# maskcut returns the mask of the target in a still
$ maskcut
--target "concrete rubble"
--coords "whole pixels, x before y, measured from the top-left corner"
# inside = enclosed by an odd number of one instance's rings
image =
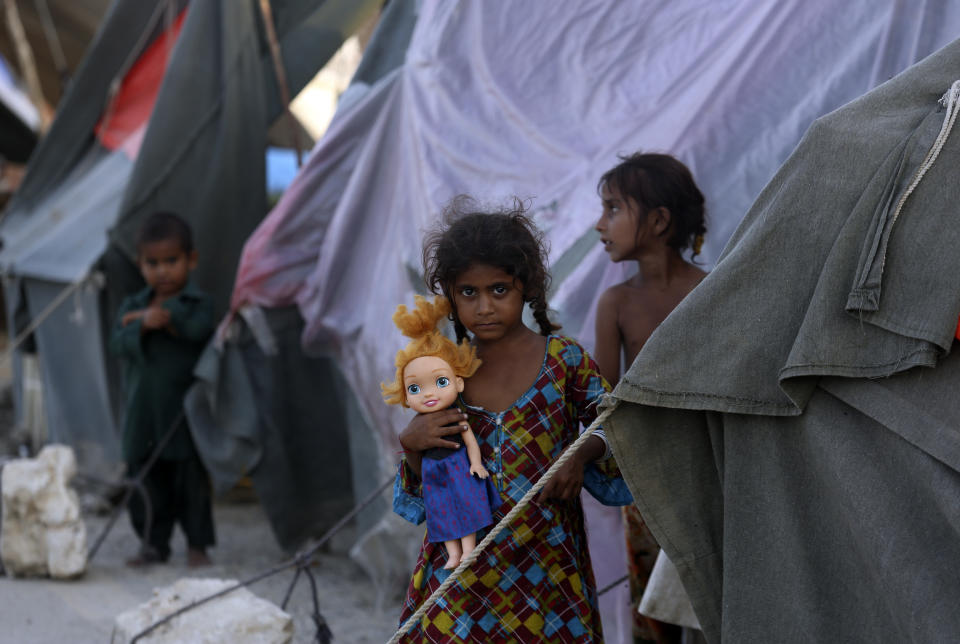
[[[84,573],[87,560],[86,529],[81,517],[77,493],[68,486],[76,471],[76,459],[72,448],[62,445],[49,445],[44,447],[35,459],[16,459],[5,463],[2,472],[2,525],[0,529],[0,558],[8,575],[19,577],[48,575],[55,578],[73,578]]]
[[[240,644],[287,644],[292,641],[294,629],[291,616],[272,603],[258,597],[245,588],[240,588],[174,618],[139,640],[143,644],[177,644],[185,642],[196,644],[214,644],[225,642]],[[125,643],[159,620],[186,605],[236,584],[234,580],[182,578],[170,586],[154,590],[153,598],[137,607],[121,614],[116,618],[111,644]]]

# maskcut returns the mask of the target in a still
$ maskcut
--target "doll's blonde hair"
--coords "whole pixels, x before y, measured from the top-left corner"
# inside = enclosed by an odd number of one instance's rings
[[[438,323],[450,313],[451,307],[446,297],[438,296],[431,302],[422,296],[416,295],[414,309],[410,310],[403,304],[399,305],[392,318],[394,322],[404,335],[411,338],[411,342],[403,349],[397,352],[395,360],[396,372],[394,381],[381,384],[382,393],[387,404],[400,404],[406,407],[406,389],[403,382],[404,370],[409,363],[419,357],[439,357],[449,364],[455,375],[466,379],[474,374],[481,364],[474,347],[464,340],[458,345],[442,334],[437,327]]]

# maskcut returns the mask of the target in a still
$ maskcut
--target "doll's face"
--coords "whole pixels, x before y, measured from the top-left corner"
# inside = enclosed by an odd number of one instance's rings
[[[407,405],[419,413],[426,413],[443,410],[452,405],[464,388],[464,382],[462,378],[455,375],[449,364],[441,358],[433,356],[418,357],[409,362],[404,369],[403,376]]]

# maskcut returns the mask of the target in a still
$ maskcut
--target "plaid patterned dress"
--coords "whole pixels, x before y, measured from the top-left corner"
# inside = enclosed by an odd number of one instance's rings
[[[426,614],[402,642],[598,642],[603,640],[593,573],[587,547],[580,499],[568,503],[550,502],[543,505],[533,501]],[[607,387],[591,357],[574,340],[552,335],[548,340],[544,361],[535,383],[508,410],[497,413],[466,405],[472,429],[478,439],[485,466],[493,476],[504,502],[493,517],[497,522],[515,505],[569,444],[577,438],[581,421],[586,427],[596,416],[596,403]],[[401,619],[402,624],[450,573],[442,568],[447,558],[443,545],[425,540],[405,599]],[[633,501],[612,459],[586,469],[584,487],[602,502],[615,506]],[[423,505],[417,478],[403,461],[394,487],[394,508],[401,516],[419,524],[423,519]],[[478,542],[487,532],[478,533]]]

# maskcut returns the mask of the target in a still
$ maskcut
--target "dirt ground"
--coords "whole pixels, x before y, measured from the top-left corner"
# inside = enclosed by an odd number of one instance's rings
[[[145,569],[132,569],[123,564],[137,549],[137,542],[125,514],[120,517],[83,576],[79,580],[21,579],[0,576],[0,644],[109,643],[115,616],[151,598],[152,589],[168,585],[182,577],[193,576],[243,580],[288,559],[276,543],[262,510],[256,501],[217,503],[215,510],[218,545],[209,552],[215,565],[193,570],[186,567],[185,543],[179,533],[175,538],[170,562]],[[319,554],[313,570],[317,580],[320,609],[338,643],[386,643],[397,626],[399,595],[379,593],[368,578],[345,552],[353,536],[346,533],[335,539],[330,552]],[[301,575],[287,609],[295,618],[295,642],[313,642],[314,631],[310,615],[312,606],[308,581]],[[280,605],[294,574],[291,569],[249,586],[252,593]],[[99,535],[108,518],[91,514],[85,518],[90,545]]]
[[[186,566],[186,545],[181,532],[175,535],[170,562],[143,569],[131,569],[124,564],[139,547],[125,511],[121,514],[81,578],[68,581],[45,579],[15,579],[0,573],[0,644],[109,643],[115,616],[151,599],[153,589],[169,585],[183,577],[197,577],[244,580],[290,559],[277,544],[260,504],[249,494],[233,494],[234,499],[217,501],[214,508],[218,544],[209,551],[214,565],[194,570]],[[385,643],[396,630],[403,588],[378,589],[360,567],[347,554],[355,536],[349,526],[333,538],[327,548],[315,557],[314,573],[318,586],[319,607],[338,644]],[[307,579],[301,575],[287,608],[295,623],[294,643],[313,642],[312,600]],[[10,397],[10,368],[4,363],[0,365],[0,457],[16,457],[14,446],[10,443],[13,414]],[[295,573],[292,568],[250,585],[249,591],[280,606]],[[84,512],[89,548],[100,535],[109,519],[107,514]],[[0,354],[8,343],[5,331],[0,327]]]

